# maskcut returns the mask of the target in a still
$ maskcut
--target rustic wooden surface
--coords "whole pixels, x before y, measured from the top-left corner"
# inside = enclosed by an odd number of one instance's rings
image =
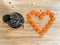
[[[41,0],[43,1],[39,0],[0,0],[0,45],[60,45],[60,2],[59,4],[60,1],[58,0]],[[41,9],[41,12],[48,10],[50,10],[55,13],[55,15],[56,19],[54,23],[46,34],[42,37],[37,33],[29,23],[27,20],[28,18],[27,14],[31,12],[33,10],[40,11]],[[10,28],[7,24],[5,24],[2,20],[3,15],[11,12],[15,12],[14,11],[18,12],[22,14],[25,20],[24,26],[24,30],[22,27],[17,29]],[[50,20],[49,16],[45,17],[43,20],[39,20],[37,17],[33,17],[33,19],[41,29],[45,27],[44,26],[47,24],[48,20]]]

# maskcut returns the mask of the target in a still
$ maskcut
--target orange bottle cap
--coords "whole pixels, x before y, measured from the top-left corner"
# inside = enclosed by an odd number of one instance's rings
[[[43,19],[45,17],[42,15],[41,14],[40,19]]]
[[[43,17],[44,16],[48,14],[46,12],[42,12]]]
[[[37,12],[36,15],[39,16],[40,16],[40,12]]]
[[[36,11],[34,9],[31,13],[32,15],[36,14]]]

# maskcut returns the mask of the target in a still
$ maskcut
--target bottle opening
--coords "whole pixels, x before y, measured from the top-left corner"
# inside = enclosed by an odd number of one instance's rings
[[[8,14],[3,16],[3,20],[6,24],[8,20],[9,22],[10,20],[10,15]]]

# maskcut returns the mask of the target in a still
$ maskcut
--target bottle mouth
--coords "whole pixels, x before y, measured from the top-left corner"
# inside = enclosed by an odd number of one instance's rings
[[[6,24],[9,20],[10,22],[10,15],[8,14],[3,16],[3,20]]]
[[[7,23],[10,27],[15,28],[17,28],[23,26],[24,20],[23,16],[19,13],[15,12],[10,14],[5,14],[3,17],[3,22]]]

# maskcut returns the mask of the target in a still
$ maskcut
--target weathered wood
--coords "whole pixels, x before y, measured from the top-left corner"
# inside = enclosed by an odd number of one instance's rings
[[[2,0],[4,1],[0,0],[0,45],[59,45],[60,43],[60,33],[59,35],[60,31],[60,2],[59,4],[60,1],[59,0],[55,1],[57,0],[48,0],[50,1],[46,0],[35,0],[37,1],[33,0]],[[32,11],[33,10],[39,11],[42,10],[41,12],[48,10],[50,10],[55,13],[55,15],[56,19],[54,23],[45,35],[42,37],[35,31],[28,21],[28,16],[26,15]],[[22,28],[15,29],[11,28],[6,24],[4,23],[2,19],[3,15],[11,12],[15,12],[14,11],[18,12],[22,14],[25,20],[24,27],[24,29]],[[42,20],[38,19],[38,17],[33,17],[33,19],[37,24],[39,27],[39,28],[43,29],[46,24],[47,24],[48,20],[50,20],[50,17],[48,16],[46,17]]]

